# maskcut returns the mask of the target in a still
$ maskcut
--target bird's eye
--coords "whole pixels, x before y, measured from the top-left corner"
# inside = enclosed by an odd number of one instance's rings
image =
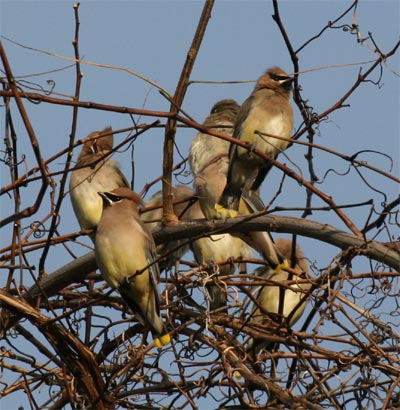
[[[275,81],[283,81],[289,79],[289,77],[287,76],[278,75],[271,73],[270,72],[270,77]]]
[[[109,196],[112,200],[114,202],[118,202],[122,200],[123,198],[119,196],[113,194],[109,194]]]

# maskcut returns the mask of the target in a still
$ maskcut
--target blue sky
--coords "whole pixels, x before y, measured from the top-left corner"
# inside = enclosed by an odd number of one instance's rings
[[[80,28],[79,49],[83,59],[94,63],[128,68],[149,78],[173,94],[204,4],[200,1],[80,1]],[[281,35],[271,16],[273,12],[271,1],[217,1],[191,77],[192,80],[226,81],[237,80],[255,80],[270,66],[279,65],[288,72],[293,72],[293,66]],[[383,68],[380,86],[369,83],[363,85],[346,101],[350,106],[333,112],[318,128],[315,142],[348,155],[364,150],[380,151],[392,157],[393,168],[386,157],[373,153],[362,154],[358,158],[399,176],[399,55],[388,60]],[[23,76],[66,67],[70,61],[16,45],[6,38],[30,47],[62,56],[73,57],[74,18],[73,1],[6,1],[0,1],[0,29],[2,40],[15,76]],[[370,48],[357,42],[356,36],[340,28],[328,30],[299,53],[300,70],[323,69],[302,74],[299,80],[303,96],[316,113],[321,113],[334,104],[354,84],[360,69],[366,70],[370,65],[345,65],[373,60],[377,57]],[[123,106],[168,111],[169,104],[154,87],[127,72],[82,63],[81,100]],[[332,196],[337,204],[358,203],[374,198],[378,211],[384,196],[370,189],[353,169],[346,175],[349,163],[315,150],[315,170],[321,181],[317,187]],[[279,2],[281,16],[295,50],[350,6],[350,1],[286,1]],[[66,147],[71,126],[72,109],[48,104],[30,104],[24,101],[45,159]],[[374,1],[360,1],[356,16],[360,31],[365,38],[370,31],[383,53],[389,51],[399,39],[399,4],[396,0]],[[190,85],[182,108],[197,121],[202,122],[215,102],[224,98],[233,98],[242,103],[252,91],[253,83],[223,85],[196,84]],[[140,191],[144,185],[161,175],[163,134],[161,129],[143,134],[135,143],[135,190]],[[110,124],[115,129],[133,126],[129,115],[81,109],[78,117],[77,140]],[[75,67],[64,70],[26,79],[47,89],[47,80],[54,80],[56,93],[74,95]],[[303,237],[300,241],[306,254],[319,269],[328,265],[340,250]],[[275,205],[285,207],[301,207],[305,205],[305,190],[288,178]],[[390,203],[398,194],[398,184],[368,171],[362,171],[371,186],[386,192]],[[21,142],[20,155],[26,155],[26,169],[36,165],[23,125],[14,109],[18,137]],[[64,234],[79,230],[67,197],[61,211],[60,233]],[[304,147],[294,145],[286,153],[309,180]],[[263,185],[262,193],[265,203],[269,201],[280,183],[281,172],[273,170]],[[196,131],[179,129],[175,139],[180,152],[185,158]],[[58,248],[51,251],[46,266],[48,273],[70,260],[67,252]],[[371,207],[347,209],[346,214],[361,228],[366,223]],[[342,230],[347,229],[333,213],[315,211],[310,218],[333,225]],[[131,149],[115,155],[127,176],[131,179]],[[22,190],[23,205],[28,206],[38,188],[34,186]],[[1,212],[4,217],[12,211],[13,201],[4,195],[1,199]],[[26,225],[45,216],[49,209],[46,202],[38,214],[26,221]],[[10,227],[5,227],[1,236],[1,248],[8,244]],[[1,186],[9,184],[7,169],[1,163]],[[191,183],[191,175],[181,175],[177,182]],[[295,107],[296,128],[301,122],[301,116]],[[378,238],[384,242],[391,239],[384,231]],[[349,15],[337,25],[353,23]],[[63,166],[61,158],[51,169],[58,170]],[[290,211],[283,215],[300,216],[301,211]],[[5,399],[1,409],[11,408],[12,404]],[[75,253],[86,253],[87,249],[75,247]],[[315,197],[313,206],[326,205]],[[152,120],[144,117],[134,119],[140,123]],[[128,134],[119,134],[115,140],[120,141]],[[378,80],[378,70],[370,79]],[[175,155],[176,162],[180,161],[178,150]]]

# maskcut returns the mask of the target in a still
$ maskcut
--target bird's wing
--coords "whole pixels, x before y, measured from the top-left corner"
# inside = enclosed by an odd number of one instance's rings
[[[138,219],[134,218],[137,223],[138,221],[144,232],[146,249],[145,247],[145,256],[148,264],[149,286],[150,287],[148,295],[150,302],[150,298],[154,297],[155,305],[157,316],[160,316],[160,301],[157,287],[157,283],[159,279],[159,269],[158,264],[154,262],[157,256],[154,241],[151,235],[142,222]],[[127,304],[137,316],[140,322],[144,325],[149,324],[153,328],[152,324],[143,312],[141,308],[132,296],[132,290],[128,282],[124,281],[119,285],[118,290]]]
[[[150,285],[153,291],[155,299],[157,312],[159,315],[160,309],[160,299],[158,291],[157,286],[160,280],[160,272],[158,263],[154,261],[158,258],[156,247],[152,236],[150,232],[146,228],[146,258],[149,264],[149,275]]]
[[[140,307],[132,296],[132,290],[129,283],[127,282],[123,282],[117,289],[125,303],[127,304],[130,309],[137,317],[140,323],[144,326],[145,326],[149,323],[148,322],[147,318],[143,315]]]
[[[130,185],[125,176],[120,169],[116,163],[115,165],[113,165],[115,172],[117,176],[117,183],[119,187],[122,187],[131,188]]]
[[[249,210],[253,213],[265,210],[265,206],[260,196],[258,191],[254,191],[246,189],[245,188],[242,192],[242,198]]]
[[[232,136],[234,137],[232,138],[240,139],[241,130],[241,126],[244,122],[248,115],[251,109],[254,100],[254,96],[251,96],[245,100],[240,109],[237,116],[234,127]],[[237,145],[232,143],[230,144],[229,153],[229,161],[231,162],[235,156],[235,153],[237,149]]]
[[[259,167],[256,178],[254,180],[250,188],[250,191],[254,191],[258,189],[271,169],[272,167],[272,163],[268,161],[264,161],[263,165]]]
[[[241,127],[241,126],[245,121],[248,116],[250,111],[252,108],[255,97],[252,95],[246,99],[242,105],[239,111],[235,124],[233,133],[233,137],[236,138],[240,139]]]

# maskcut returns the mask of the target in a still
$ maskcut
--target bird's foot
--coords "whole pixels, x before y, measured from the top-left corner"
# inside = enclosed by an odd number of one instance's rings
[[[238,211],[230,209],[226,209],[226,208],[219,204],[216,204],[215,207],[216,212],[217,210],[217,215],[218,215],[217,219],[222,219],[224,220],[228,218],[234,218],[238,215]]]

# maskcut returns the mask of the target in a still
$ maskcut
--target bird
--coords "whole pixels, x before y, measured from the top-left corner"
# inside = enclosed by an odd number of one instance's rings
[[[252,93],[241,106],[234,126],[233,137],[250,144],[251,150],[231,143],[229,151],[229,166],[226,185],[216,207],[217,214],[220,219],[236,216],[242,192],[246,191],[249,198],[258,190],[272,166],[271,162],[264,159],[255,154],[254,149],[267,154],[274,159],[288,147],[293,129],[293,109],[290,101],[292,78],[279,67],[271,67],[257,81]],[[262,207],[262,202],[257,202],[255,197],[254,202],[258,208]],[[270,135],[282,137],[284,140],[274,138]],[[256,131],[267,134],[263,135],[255,134]]]
[[[125,302],[136,316],[141,324],[151,330],[155,346],[159,348],[169,343],[170,339],[160,315],[160,303],[157,285],[159,274],[158,264],[154,261],[157,257],[155,243],[150,231],[140,218],[139,207],[143,206],[143,201],[136,193],[127,188],[118,188],[111,191],[97,193],[103,202],[103,212],[97,227],[95,239],[95,256],[98,267],[103,277],[110,286],[118,291]]]
[[[229,258],[248,257],[252,257],[252,251],[243,241],[228,234],[214,235],[193,241],[190,246],[196,261],[199,265],[210,264],[209,273],[213,282],[217,283],[217,279],[213,276],[215,265],[211,267],[212,262],[229,259]],[[186,202],[174,204],[174,213],[178,216],[179,220],[186,221],[194,219],[202,219],[205,217],[198,203],[193,204]],[[206,286],[209,296],[210,310],[214,310],[223,306],[226,304],[226,293],[223,288],[223,284],[207,284]],[[162,211],[161,207],[141,213],[141,218],[151,230],[161,225]],[[173,201],[177,201],[189,198],[194,197],[195,193],[192,189],[184,185],[172,186]],[[174,262],[182,257],[185,252],[189,249],[189,245],[185,245],[165,258],[159,261],[160,266],[167,267],[173,266]],[[187,240],[182,241],[174,241],[163,244],[157,247],[158,254],[161,256],[176,248]],[[162,193],[161,191],[154,194],[149,200],[145,202],[145,208],[156,207],[162,205]],[[233,274],[235,267],[231,264],[226,264],[217,268],[221,276]]]
[[[228,157],[230,142],[203,132],[198,132],[194,138],[189,150],[189,162],[194,179],[194,185],[199,204],[192,207],[192,219],[203,218],[200,209],[208,220],[218,219],[215,206],[226,184],[229,162]],[[269,233],[265,232],[250,232],[246,233],[225,234],[201,239],[192,244],[192,250],[196,259],[199,264],[207,263],[218,260],[225,260],[230,258],[247,257],[252,257],[252,251],[249,246],[261,254],[274,268],[280,269],[288,265],[285,260],[278,252]],[[231,99],[224,99],[215,103],[211,109],[209,116],[203,121],[205,126],[217,128],[221,132],[231,135],[240,107],[236,101]],[[257,210],[252,200],[259,195],[256,191],[251,199],[243,192],[239,205],[239,214],[248,215]],[[219,287],[210,288],[210,295],[214,293],[219,294],[213,298],[222,302],[211,303],[213,308],[221,307],[224,303],[223,288]],[[233,274],[235,266],[223,265],[220,275],[226,275]]]
[[[157,246],[157,252],[160,257],[159,264],[161,270],[171,268],[189,249],[189,245],[187,244],[187,240],[178,240],[164,243]],[[173,201],[184,201],[173,204],[173,209],[179,220],[186,221],[190,218],[190,214],[191,198],[194,198],[195,193],[190,187],[183,185],[178,185],[171,188],[173,198]],[[162,191],[158,191],[148,200],[144,204],[144,208],[154,208],[141,213],[141,218],[151,230],[161,226],[163,213],[162,204],[163,204]]]
[[[218,217],[215,206],[226,184],[226,176],[228,172],[229,160],[228,155],[230,142],[213,136],[203,132],[198,132],[194,138],[189,150],[189,162],[194,179],[194,186],[199,199],[200,205],[203,212],[208,220],[212,220]],[[203,125],[215,128],[220,132],[228,135],[232,135],[234,125],[240,106],[235,100],[229,99],[224,99],[215,103],[212,107],[209,115],[205,120]]]
[[[251,313],[250,322],[254,323],[263,324],[268,323],[273,318],[282,323],[288,320],[287,326],[291,326],[296,323],[304,312],[307,302],[307,293],[311,287],[311,283],[293,283],[289,285],[279,286],[288,280],[296,281],[297,277],[283,270],[277,273],[269,266],[263,266],[255,269],[255,274],[269,281],[276,282],[276,284],[269,284],[256,289],[256,296],[257,304]],[[296,246],[294,258],[292,258],[292,250],[293,246],[292,241],[284,238],[277,238],[276,245],[280,251],[290,262],[291,266],[300,271],[306,278],[310,276],[309,268],[300,246]],[[250,339],[248,346],[248,350],[252,350],[256,356],[262,349],[267,349],[272,346],[264,341]],[[245,305],[251,300],[248,299]]]
[[[227,233],[211,235],[194,240],[191,244],[191,249],[196,261],[200,265],[207,265],[206,271],[208,276],[208,281],[205,286],[208,293],[208,297],[209,307],[211,311],[224,307],[227,303],[227,294],[225,285],[219,279],[219,277],[226,276],[234,274],[236,268],[235,264],[231,263],[220,265],[216,265],[214,262],[240,258],[249,258],[253,257],[253,251],[243,240]],[[204,218],[204,214],[201,209],[199,202],[197,202],[191,206],[190,216],[192,220],[200,219]],[[241,272],[245,267],[240,267]]]
[[[81,229],[95,229],[100,219],[102,212],[102,201],[98,193],[100,191],[111,191],[116,188],[123,187],[129,188],[129,184],[116,162],[110,156],[106,156],[113,149],[113,135],[111,127],[107,127],[101,131],[95,131],[88,135],[80,153],[75,168],[71,173],[69,189],[72,206]],[[94,243],[94,234],[89,235]]]
[[[189,150],[189,162],[194,179],[194,185],[198,201],[191,207],[191,219],[200,219],[205,218],[212,221],[216,216],[215,205],[219,198],[226,183],[226,177],[229,162],[228,156],[230,142],[199,131],[194,138]],[[210,310],[215,310],[226,305],[227,295],[224,284],[219,281],[219,276],[225,276],[234,274],[235,267],[233,263],[216,266],[213,262],[237,258],[254,256],[251,248],[239,238],[226,233],[201,238],[192,242],[191,246],[196,262],[200,265],[206,264],[210,266],[206,270],[211,281],[206,286],[209,302]],[[213,105],[208,116],[203,123],[203,125],[214,128],[223,133],[231,135],[233,131],[233,126],[240,107],[234,99],[223,99]]]

